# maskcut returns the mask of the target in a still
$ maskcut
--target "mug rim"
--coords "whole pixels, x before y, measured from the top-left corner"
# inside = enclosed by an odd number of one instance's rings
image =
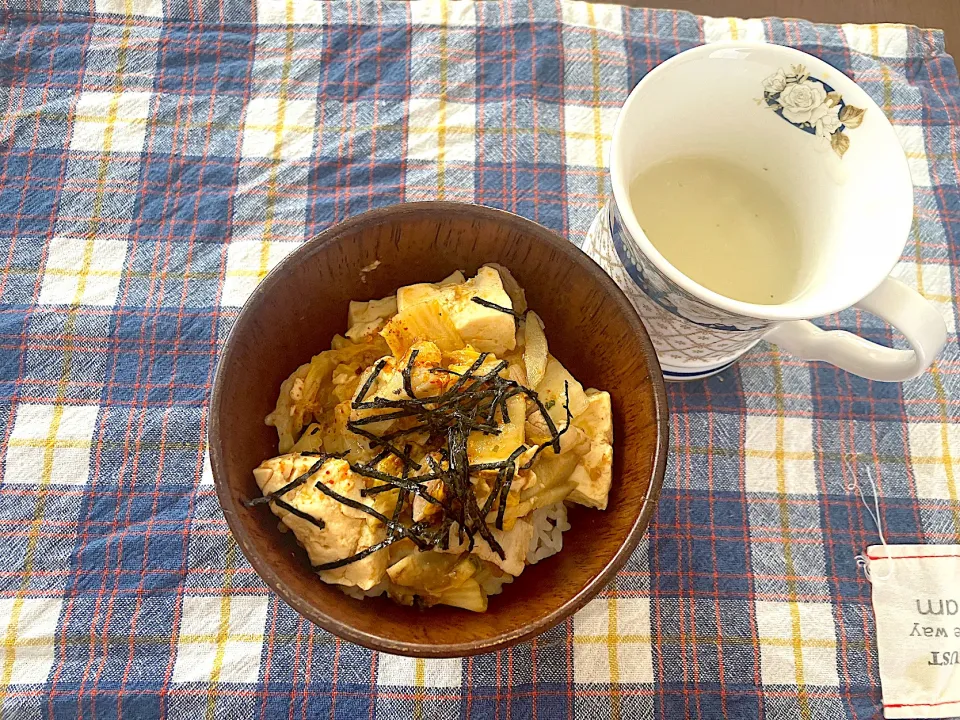
[[[811,319],[836,313],[854,306],[875,290],[890,274],[899,259],[908,240],[915,207],[913,182],[906,155],[887,116],[871,97],[854,80],[824,60],[793,47],[758,41],[721,41],[700,45],[680,52],[655,67],[636,84],[621,107],[615,125],[610,146],[609,167],[613,197],[627,230],[645,257],[672,282],[704,303],[735,315],[774,322]],[[811,300],[794,300],[773,305],[766,305],[736,300],[716,292],[694,281],[670,263],[650,241],[643,231],[630,203],[628,180],[618,172],[616,159],[628,129],[628,116],[632,115],[648,80],[669,71],[670,66],[722,48],[737,48],[778,52],[793,56],[793,62],[810,60],[827,65],[835,71],[840,79],[832,82],[846,83],[857,88],[863,94],[865,103],[889,130],[900,151],[900,182],[904,182],[908,195],[904,200],[908,208],[902,242],[890,251],[890,261],[886,271],[869,284],[869,291],[854,297],[842,295],[843,289],[838,288]]]

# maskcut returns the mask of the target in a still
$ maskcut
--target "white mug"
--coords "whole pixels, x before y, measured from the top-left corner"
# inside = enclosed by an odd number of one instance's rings
[[[904,152],[883,111],[852,81],[829,64],[796,49],[761,43],[723,43],[697,47],[669,59],[646,75],[631,93],[619,114],[609,154],[613,196],[591,231],[607,236],[635,287],[631,294],[649,331],[667,379],[691,379],[709,376],[726,368],[762,338],[805,360],[822,360],[875,381],[902,381],[924,373],[946,341],[946,328],[940,313],[917,293],[888,275],[902,254],[913,218],[913,188]],[[725,297],[691,280],[667,261],[646,236],[630,204],[630,181],[654,163],[690,156],[710,156],[758,171],[791,206],[813,263],[810,283],[798,297],[778,305],[753,304]],[[844,331],[824,331],[807,321],[852,307],[877,315],[905,335],[911,350],[890,349]]]

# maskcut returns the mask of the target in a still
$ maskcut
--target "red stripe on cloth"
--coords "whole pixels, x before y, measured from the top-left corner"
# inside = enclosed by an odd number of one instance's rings
[[[884,703],[885,708],[917,707],[935,707],[953,704],[960,704],[960,700],[955,700],[951,701],[945,701],[934,703],[910,703],[892,704]]]

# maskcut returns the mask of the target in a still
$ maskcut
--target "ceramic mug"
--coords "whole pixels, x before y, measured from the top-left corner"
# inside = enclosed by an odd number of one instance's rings
[[[705,377],[725,369],[762,338],[803,359],[826,361],[861,376],[880,381],[902,381],[923,373],[946,342],[946,328],[940,313],[917,293],[888,275],[901,256],[913,218],[913,188],[904,152],[884,113],[853,81],[825,62],[795,49],[760,43],[724,43],[701,46],[679,54],[652,70],[632,91],[617,119],[610,151],[612,199],[597,221],[639,292],[631,293],[650,333],[666,377],[678,380]],[[726,297],[697,284],[670,264],[644,235],[641,221],[630,206],[630,181],[652,164],[689,156],[705,156],[730,161],[767,179],[793,212],[804,247],[810,282],[797,298],[777,305],[753,304]],[[906,336],[910,350],[889,349],[844,331],[824,331],[807,321],[852,307],[877,315]]]

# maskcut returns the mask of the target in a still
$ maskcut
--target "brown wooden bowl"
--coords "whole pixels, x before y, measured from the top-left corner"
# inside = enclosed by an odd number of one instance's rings
[[[667,453],[667,407],[663,379],[651,341],[633,307],[609,277],[579,249],[536,223],[493,208],[447,202],[403,204],[370,212],[328,229],[287,257],[257,288],[240,313],[219,361],[210,411],[209,444],[216,489],[229,526],[244,555],[267,584],[304,617],[340,637],[372,649],[421,657],[453,657],[497,650],[535,636],[567,618],[600,591],[626,561],[646,530],[661,488]],[[320,581],[290,534],[279,533],[276,518],[266,506],[247,508],[243,501],[260,495],[251,471],[263,460],[277,454],[277,434],[263,419],[275,406],[281,381],[314,354],[329,347],[333,334],[344,332],[349,300],[384,297],[405,284],[439,280],[459,268],[469,274],[488,261],[508,266],[526,292],[529,306],[543,318],[551,352],[587,387],[606,389],[612,396],[614,431],[614,478],[607,511],[572,507],[562,553],[529,567],[499,595],[491,597],[488,612],[481,614],[440,605],[424,611],[399,605],[383,597],[357,600]]]

